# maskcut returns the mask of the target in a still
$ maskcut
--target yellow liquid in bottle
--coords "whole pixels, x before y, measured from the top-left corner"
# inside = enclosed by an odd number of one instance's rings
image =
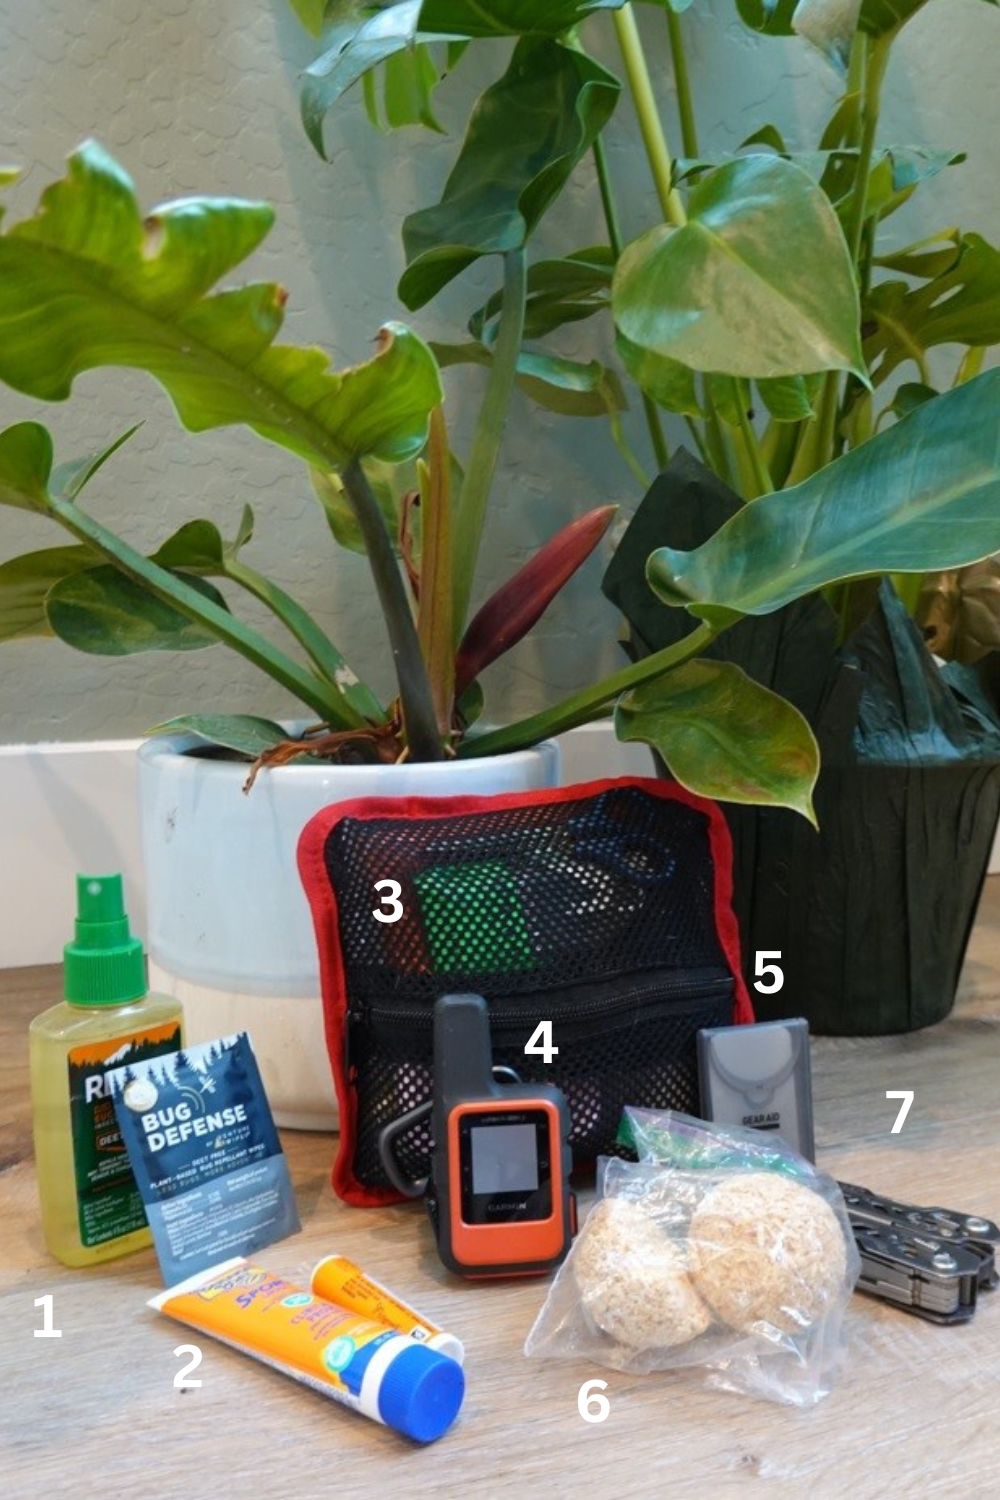
[[[111,1144],[117,1133],[112,1104],[98,1092],[102,1070],[125,1061],[117,1055],[132,1039],[167,1053],[182,1046],[180,1002],[165,995],[145,995],[127,1004],[110,1006],[57,1004],[34,1019],[29,1027],[31,1087],[35,1152],[44,1236],[50,1252],[69,1267],[93,1264],[148,1247],[153,1242],[147,1225],[101,1239],[115,1224],[113,1213],[101,1223],[92,1206],[102,1195],[83,1190],[89,1206],[81,1210],[80,1177],[89,1156],[115,1171],[114,1156],[125,1147]],[[71,1060],[78,1075],[87,1071],[91,1080],[82,1080],[92,1102],[71,1107]],[[121,1198],[126,1189],[112,1184],[104,1198],[106,1204]],[[103,1144],[95,1158],[91,1143],[97,1136]]]

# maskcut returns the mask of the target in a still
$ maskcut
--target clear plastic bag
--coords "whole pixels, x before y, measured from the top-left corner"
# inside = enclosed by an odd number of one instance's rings
[[[630,1109],[625,1112],[640,1161],[601,1158],[598,1183],[600,1195],[555,1280],[524,1345],[527,1356],[589,1359],[613,1369],[637,1373],[700,1367],[711,1386],[801,1406],[811,1405],[828,1393],[840,1355],[842,1316],[858,1276],[859,1260],[839,1186],[777,1139],[757,1132],[710,1124],[674,1113]]]

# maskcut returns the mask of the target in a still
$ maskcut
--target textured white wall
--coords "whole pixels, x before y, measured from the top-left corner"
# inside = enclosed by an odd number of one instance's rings
[[[278,224],[251,269],[288,285],[288,335],[323,342],[340,364],[362,358],[380,321],[399,314],[393,290],[402,265],[399,221],[442,184],[455,144],[421,132],[382,140],[367,127],[357,98],[346,101],[328,131],[336,159],[327,167],[315,157],[299,129],[295,79],[311,45],[278,0],[0,0],[0,159],[25,165],[25,179],[9,195],[11,213],[27,212],[74,144],[89,134],[98,137],[133,172],[143,203],[199,191],[267,198],[279,208]],[[84,376],[70,405],[43,409],[0,390],[0,425],[38,415],[54,429],[62,458],[93,448],[141,416],[147,424],[86,494],[89,507],[140,545],[151,546],[184,520],[204,514],[231,530],[245,500],[257,511],[257,538],[247,556],[312,606],[358,668],[387,689],[381,631],[363,560],[334,553],[299,464],[238,431],[193,437],[178,430],[161,391],[140,376],[114,372]],[[293,708],[283,694],[223,650],[116,660],[84,657],[54,642],[23,642],[0,647],[0,742],[130,735],[176,712],[222,708],[280,714]],[[955,222],[1000,236],[995,147],[1000,111],[995,92],[1000,16],[976,0],[932,0],[899,46],[888,86],[884,136],[903,143],[966,147],[970,162],[950,172],[897,221],[899,240]],[[553,419],[518,403],[508,431],[479,593],[498,581],[563,520],[607,498],[634,504],[636,492],[601,423]],[[733,0],[699,0],[687,18],[704,149],[723,149],[768,117],[806,146],[837,88],[824,63],[801,44],[753,39],[735,22]],[[617,663],[616,618],[596,592],[596,561],[510,662],[489,679],[491,716],[534,708]],[[629,234],[644,228],[656,212],[627,106],[610,148]],[[584,171],[537,245],[552,254],[601,238],[596,196]],[[467,277],[413,323],[428,336],[452,337],[491,280],[490,272]],[[463,64],[439,96],[445,124],[463,119],[470,98],[503,66],[504,43]],[[29,515],[0,510],[0,559],[63,539]],[[459,375],[448,398],[454,435],[467,434],[471,376]],[[600,332],[587,324],[566,332],[565,353],[601,351]],[[663,15],[640,8],[651,51],[662,60],[666,35]]]

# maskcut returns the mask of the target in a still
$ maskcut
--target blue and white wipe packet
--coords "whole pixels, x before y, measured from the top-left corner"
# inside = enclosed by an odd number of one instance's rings
[[[250,1255],[300,1229],[292,1185],[248,1034],[244,1032],[216,1041],[136,1061],[105,1073],[127,1154],[145,1207],[165,1283],[169,1286],[233,1257]]]

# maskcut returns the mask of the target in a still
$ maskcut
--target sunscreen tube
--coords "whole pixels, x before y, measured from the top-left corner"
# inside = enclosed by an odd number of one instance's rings
[[[422,1443],[440,1438],[457,1416],[464,1394],[464,1373],[455,1361],[400,1332],[323,1299],[285,1279],[243,1259],[233,1259],[198,1275],[150,1299],[149,1306],[248,1354],[333,1399]]]
[[[464,1360],[464,1347],[456,1337],[443,1331],[368,1275],[356,1264],[344,1256],[333,1255],[323,1259],[311,1270],[310,1289],[317,1296],[375,1320],[405,1334],[461,1364]]]

